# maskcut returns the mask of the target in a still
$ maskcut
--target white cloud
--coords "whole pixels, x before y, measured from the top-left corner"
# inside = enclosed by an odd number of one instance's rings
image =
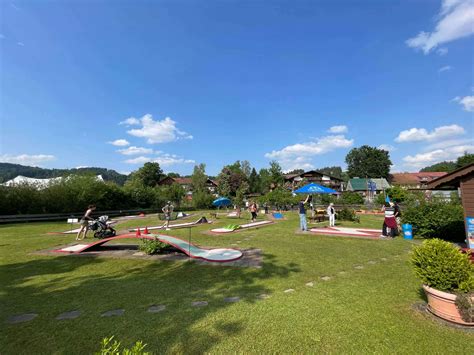
[[[433,143],[427,146],[425,150],[429,151],[430,150],[443,149],[448,147],[466,145],[474,145],[474,138],[466,138],[462,139],[453,139],[443,140],[436,142]]]
[[[474,112],[474,96],[466,96],[464,97],[456,97],[452,100],[456,102],[457,102],[462,105],[463,105],[465,111],[472,112]]]
[[[33,155],[23,154],[14,156],[12,155],[4,154],[0,156],[0,162],[10,163],[17,164],[32,166],[38,166],[43,163],[55,160],[56,156],[43,154]]]
[[[119,125],[139,125],[140,123],[139,119],[132,117],[126,119],[125,120],[120,122]]]
[[[310,161],[312,157],[324,154],[339,148],[348,148],[352,146],[355,140],[351,139],[347,139],[344,135],[331,135],[329,136],[321,137],[309,142],[295,144],[287,146],[280,150],[276,150],[265,154],[266,158],[278,160],[284,170],[290,170],[293,168],[301,168],[305,169],[310,168],[314,168]]]
[[[146,138],[149,144],[160,143],[165,143],[175,141],[181,139],[192,139],[193,137],[185,132],[179,130],[176,126],[176,122],[168,117],[161,121],[155,121],[151,114],[145,114],[139,121],[142,126],[141,128],[133,129],[127,131],[130,135],[143,138]],[[130,122],[135,122],[136,118],[129,118]]]
[[[113,145],[116,146],[126,146],[130,144],[126,139],[117,139],[117,140],[109,142],[108,143]]]
[[[445,71],[449,71],[453,68],[451,66],[447,65],[448,66],[444,66],[438,69],[438,72],[441,73]]]
[[[153,149],[149,148],[145,148],[141,147],[130,146],[130,147],[116,151],[124,155],[134,155],[145,154],[149,154],[153,153]]]
[[[348,127],[345,125],[335,125],[337,126],[333,126],[327,131],[330,133],[338,134],[345,133],[348,131]]]
[[[79,166],[75,167],[75,169],[78,169],[89,168],[89,166]]]
[[[442,7],[437,19],[437,23],[433,32],[421,32],[415,37],[409,39],[405,42],[410,48],[420,49],[426,54],[440,45],[446,43],[465,37],[472,35],[474,32],[474,1],[470,0],[443,0]]]
[[[21,46],[25,46],[26,45],[22,42],[17,42],[17,45]]]
[[[163,153],[154,157],[150,157],[142,156],[131,159],[126,160],[125,163],[132,164],[143,164],[147,162],[156,162],[165,167],[168,166],[182,164],[195,164],[195,161],[190,159],[185,159],[176,155],[172,154],[167,154]]]
[[[420,169],[426,166],[434,164],[445,160],[451,161],[464,154],[465,152],[472,153],[474,152],[474,145],[456,145],[458,146],[453,146],[442,149],[438,149],[427,152],[421,153],[414,155],[409,155],[403,158],[404,165],[410,168]]]
[[[389,152],[392,151],[397,150],[395,149],[397,148],[392,145],[386,144],[382,144],[378,146],[378,149],[381,149]]]
[[[436,140],[442,138],[446,138],[458,135],[461,135],[465,133],[464,128],[458,125],[454,124],[453,125],[437,127],[432,132],[428,132],[425,128],[412,128],[408,130],[401,131],[398,136],[395,140],[397,142],[404,142],[427,141],[431,141]]]
[[[435,52],[437,52],[439,56],[443,56],[447,54],[448,54],[448,48],[444,47],[437,49],[437,51]]]

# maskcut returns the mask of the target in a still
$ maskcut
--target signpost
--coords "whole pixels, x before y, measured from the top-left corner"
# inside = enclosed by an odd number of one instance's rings
[[[466,217],[467,238],[467,244],[470,249],[474,249],[474,217]]]
[[[68,218],[67,221],[68,224],[70,224],[71,232],[73,228],[73,224],[77,224],[78,222],[78,218]]]

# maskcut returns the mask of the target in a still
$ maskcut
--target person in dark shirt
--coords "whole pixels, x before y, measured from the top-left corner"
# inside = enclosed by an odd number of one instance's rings
[[[299,210],[300,224],[300,229],[303,231],[307,231],[306,211],[305,205],[309,200],[310,195],[309,194],[305,200],[301,199],[301,200],[298,205]]]

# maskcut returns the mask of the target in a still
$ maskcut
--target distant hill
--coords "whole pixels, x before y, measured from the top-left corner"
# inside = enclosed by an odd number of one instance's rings
[[[36,167],[25,166],[17,164],[5,163],[0,163],[0,183],[2,183],[12,179],[19,175],[34,178],[48,178],[59,177],[74,174],[88,174],[101,175],[105,181],[111,181],[120,185],[124,184],[127,178],[127,175],[121,174],[113,170],[104,168],[92,167],[68,169],[48,169]]]

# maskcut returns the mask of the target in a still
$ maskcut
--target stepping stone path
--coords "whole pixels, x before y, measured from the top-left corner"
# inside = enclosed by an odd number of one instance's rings
[[[206,301],[194,301],[196,302],[192,302],[192,306],[195,307],[204,307],[208,305],[208,302]]]
[[[271,297],[270,295],[266,294],[261,294],[256,297],[259,299],[263,299],[261,300],[266,299],[267,299]]]
[[[314,282],[309,282],[305,284],[305,285],[309,287],[313,287],[314,286]]]
[[[80,316],[81,312],[77,310],[72,311],[66,312],[65,312],[59,315],[54,319],[58,320],[63,320],[74,319]]]
[[[365,268],[361,265],[354,266],[355,269],[359,269],[360,270]]]
[[[296,291],[293,289],[288,289],[283,292],[285,293],[290,293]]]
[[[332,278],[329,276],[324,276],[320,278],[325,281],[328,281]]]
[[[232,297],[228,297],[224,298],[224,302],[233,303],[240,301],[240,297],[236,296]]]
[[[164,311],[166,308],[166,306],[164,305],[151,305],[147,310],[147,312],[152,313],[156,313]]]
[[[34,313],[27,313],[29,314],[24,314],[13,316],[10,317],[7,321],[8,324],[15,324],[20,323],[27,322],[32,320],[38,316],[38,314]]]
[[[101,317],[105,317],[120,316],[124,314],[125,310],[123,309],[115,309],[117,310],[112,310],[105,312],[101,314]]]
[[[373,264],[371,265],[376,264],[376,262],[372,260],[371,260],[367,262],[369,263],[367,264]]]

